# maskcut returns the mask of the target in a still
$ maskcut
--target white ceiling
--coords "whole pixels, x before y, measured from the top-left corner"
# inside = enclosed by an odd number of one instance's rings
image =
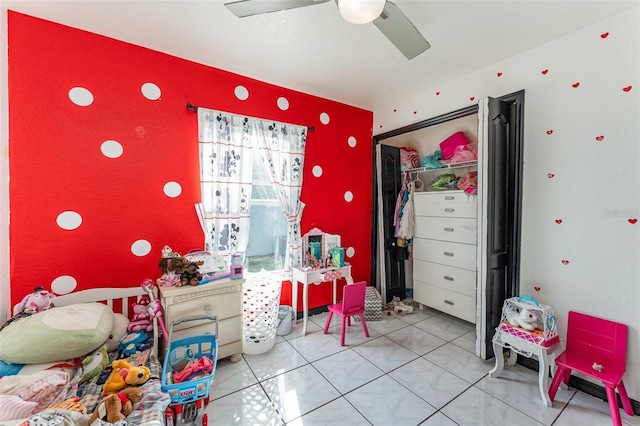
[[[2,7],[100,34],[281,86],[374,111],[409,97],[417,90],[425,90],[544,43],[638,5],[640,1],[544,1],[540,0],[462,1],[451,0],[441,1],[393,0],[431,44],[432,48],[409,62],[372,24],[352,25],[342,19],[335,3],[331,2],[290,10],[239,19],[224,8],[224,1],[92,0],[1,0]]]

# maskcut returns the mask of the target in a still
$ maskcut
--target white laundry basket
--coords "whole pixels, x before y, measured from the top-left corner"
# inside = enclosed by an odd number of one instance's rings
[[[257,276],[248,278],[243,285],[243,353],[248,354],[260,354],[268,351],[274,346],[278,321],[279,302],[281,289],[281,280],[267,273],[262,273]]]

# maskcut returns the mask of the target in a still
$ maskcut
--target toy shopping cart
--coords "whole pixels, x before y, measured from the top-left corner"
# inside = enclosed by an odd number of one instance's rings
[[[217,363],[218,345],[218,316],[203,315],[183,318],[170,324],[167,346],[164,359],[161,383],[162,391],[169,394],[171,401],[165,416],[167,426],[180,426],[197,425],[207,426],[207,415],[203,413],[204,409],[209,402],[209,391],[214,375]],[[209,319],[215,323],[215,334],[205,334],[185,337],[172,341],[173,327],[185,322]]]

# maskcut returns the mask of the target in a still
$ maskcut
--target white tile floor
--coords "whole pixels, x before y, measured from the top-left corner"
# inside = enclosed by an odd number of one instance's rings
[[[518,365],[505,368],[500,378],[492,379],[486,375],[493,367],[493,361],[483,361],[474,355],[474,325],[426,308],[404,316],[390,315],[381,320],[368,322],[370,337],[365,339],[359,321],[349,327],[344,348],[340,346],[339,318],[334,318],[328,335],[322,333],[327,313],[310,317],[307,336],[301,337],[301,320],[294,324],[292,333],[283,337],[278,336],[272,350],[260,355],[243,355],[241,362],[231,363],[227,358],[218,363],[210,395],[212,400],[206,409],[210,425],[329,425],[333,426],[352,425],[519,425],[611,425],[611,420],[607,403],[575,390],[559,390],[552,408],[542,405],[537,388],[537,373]],[[640,416],[629,417],[621,410],[623,424],[640,426]]]

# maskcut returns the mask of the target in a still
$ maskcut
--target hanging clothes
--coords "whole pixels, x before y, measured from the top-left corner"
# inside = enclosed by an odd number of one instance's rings
[[[400,223],[395,236],[409,240],[413,238],[414,230],[413,203],[413,195],[415,191],[414,183],[410,182],[407,186],[403,199],[404,201],[400,219]]]

